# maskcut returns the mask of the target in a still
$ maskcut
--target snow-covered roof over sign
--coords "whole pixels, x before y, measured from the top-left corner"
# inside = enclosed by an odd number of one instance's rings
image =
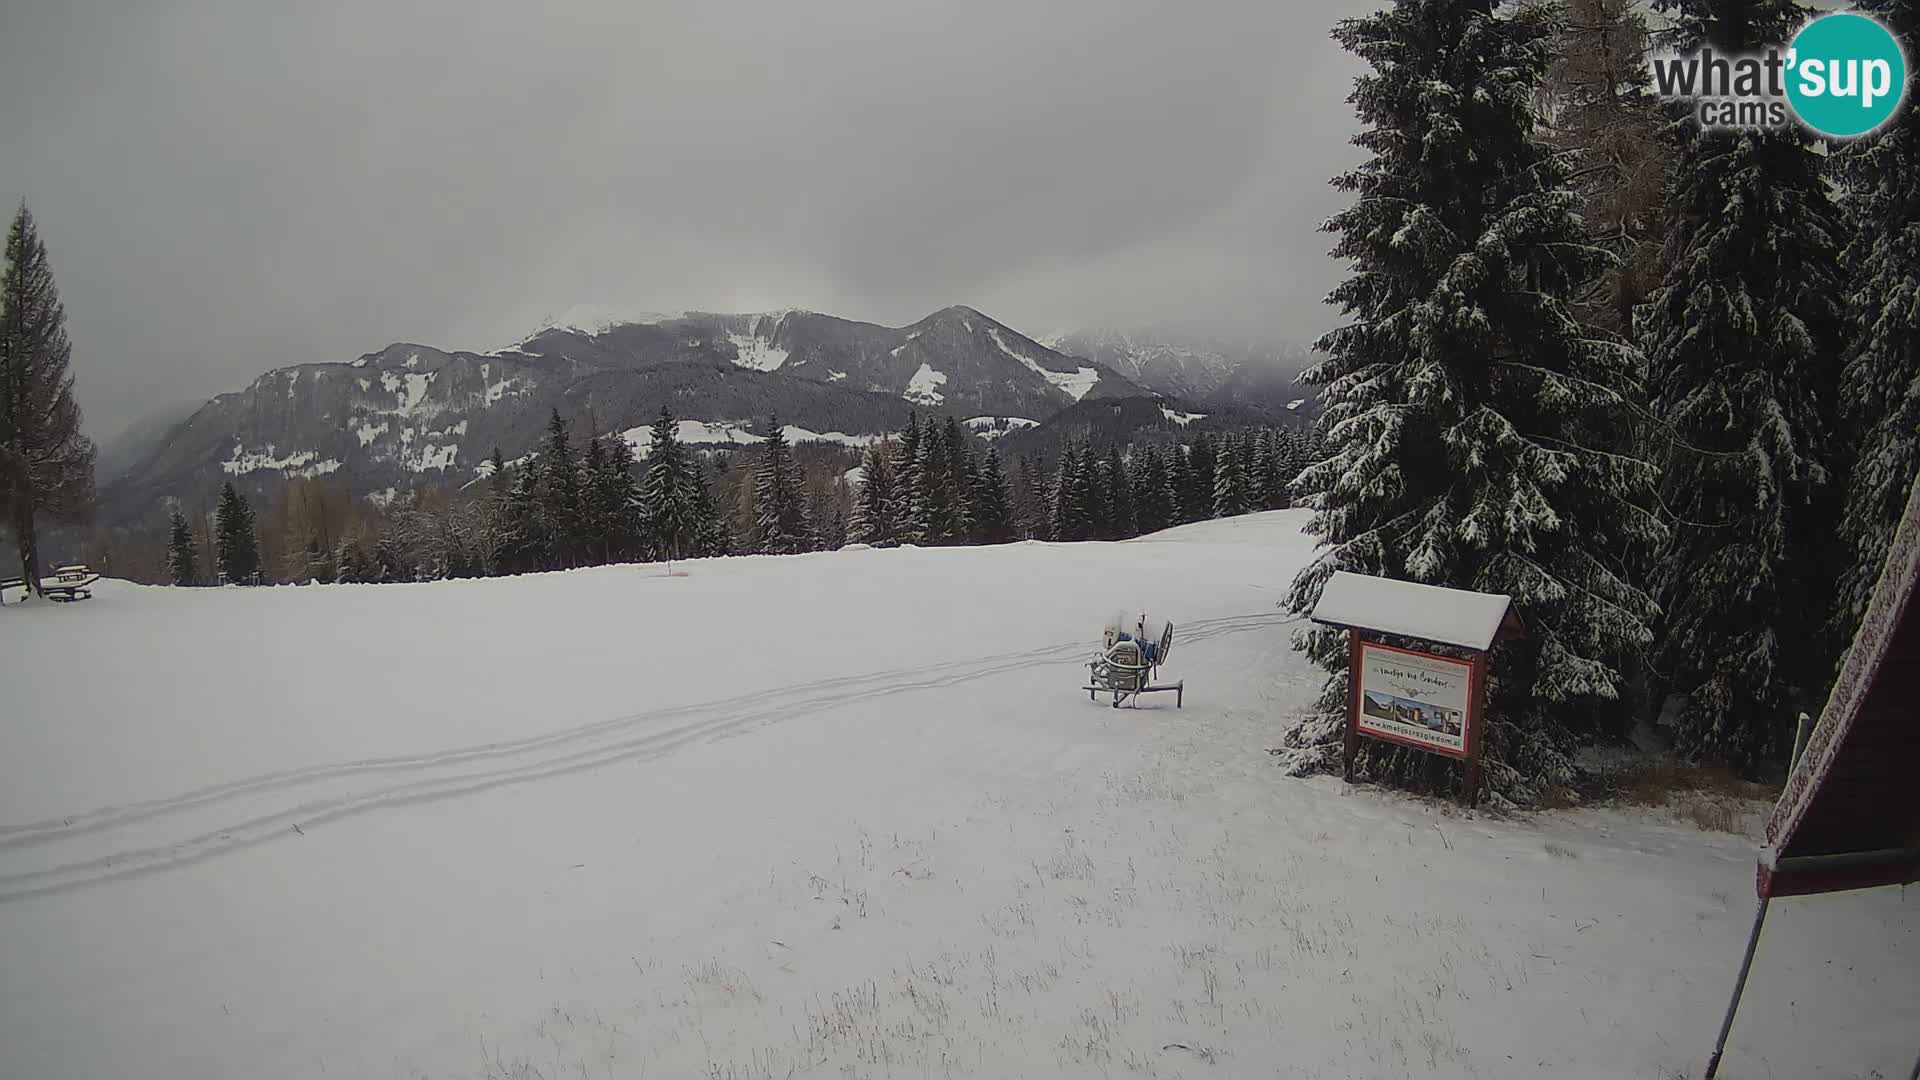
[[[1327,625],[1371,630],[1482,651],[1490,648],[1510,614],[1510,596],[1481,593],[1338,571],[1328,579],[1310,619]]]

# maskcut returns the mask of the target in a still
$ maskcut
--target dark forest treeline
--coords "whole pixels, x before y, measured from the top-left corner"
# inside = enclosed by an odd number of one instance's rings
[[[494,454],[488,475],[462,492],[427,486],[377,503],[350,497],[344,486],[321,478],[294,478],[259,512],[228,484],[213,506],[191,513],[176,508],[167,534],[129,538],[90,553],[96,568],[138,580],[179,584],[378,583],[473,577],[732,554],[774,554],[836,549],[854,541],[874,546],[991,544],[1030,539],[1120,540],[1186,522],[1290,505],[1286,486],[1310,459],[1310,438],[1290,428],[1230,431],[1124,445],[1071,444],[1052,461],[1031,457],[1004,463],[993,445],[975,438],[953,417],[914,415],[905,428],[858,451],[834,444],[789,445],[777,418],[767,419],[764,440],[750,448],[704,449],[678,441],[674,417],[661,413],[642,461],[620,436],[578,436],[556,412],[540,449],[513,463]]]

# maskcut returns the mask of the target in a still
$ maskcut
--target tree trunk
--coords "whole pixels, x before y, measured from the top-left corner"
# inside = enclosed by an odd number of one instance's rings
[[[14,493],[13,503],[15,540],[20,554],[23,577],[30,595],[43,596],[44,592],[39,573],[39,556],[34,528],[34,516],[31,490],[17,489]]]

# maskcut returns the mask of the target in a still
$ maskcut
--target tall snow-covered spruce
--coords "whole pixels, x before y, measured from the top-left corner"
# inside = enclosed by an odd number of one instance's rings
[[[81,521],[92,511],[96,446],[81,430],[81,412],[75,400],[64,311],[45,248],[29,210],[22,202],[8,231],[0,273],[0,517],[19,553],[22,576],[34,594],[42,587],[37,529],[44,523]]]
[[[1131,463],[1130,477],[1133,488],[1133,502],[1136,525],[1141,533],[1153,533],[1169,527],[1173,521],[1173,509],[1168,489],[1165,459],[1159,450],[1151,446],[1136,447]],[[1177,453],[1177,446],[1172,452]]]
[[[897,507],[896,476],[893,464],[893,447],[891,441],[883,439],[872,443],[863,454],[860,480],[855,498],[851,535],[854,540],[876,546],[890,546],[899,542],[900,532],[896,514]]]
[[[762,553],[779,554],[807,551],[813,548],[812,531],[807,516],[801,476],[777,417],[770,417],[767,434],[754,477],[754,507],[757,550]]]
[[[1571,778],[1570,752],[1577,740],[1618,717],[1624,660],[1650,642],[1654,605],[1623,571],[1623,556],[1663,540],[1664,528],[1641,506],[1655,478],[1651,465],[1596,449],[1601,434],[1625,422],[1639,357],[1629,345],[1585,328],[1569,314],[1569,299],[1609,262],[1583,235],[1562,163],[1535,135],[1531,102],[1550,59],[1551,15],[1534,7],[1500,14],[1492,0],[1400,0],[1384,11],[1339,23],[1333,36],[1371,65],[1350,96],[1365,127],[1355,141],[1370,158],[1333,182],[1355,201],[1326,224],[1352,273],[1329,297],[1349,318],[1317,343],[1328,358],[1306,377],[1323,388],[1325,457],[1294,482],[1325,550],[1295,581],[1289,607],[1310,612],[1328,575],[1339,569],[1512,596],[1529,632],[1524,639],[1503,644],[1495,654],[1484,749],[1494,793],[1522,803]],[[1331,672],[1318,716],[1288,735],[1289,767],[1302,772],[1337,764],[1346,697],[1344,633],[1318,629],[1301,634],[1312,658]],[[1359,768],[1373,777],[1413,782],[1427,772],[1423,756],[1381,745],[1365,748]]]
[[[1857,455],[1840,521],[1843,558],[1831,639],[1839,647],[1851,641],[1880,573],[1906,498],[1920,471],[1920,109],[1911,99],[1886,128],[1847,146],[1833,157],[1847,197],[1843,204],[1857,230],[1841,264],[1850,269],[1854,344],[1847,355],[1841,386],[1843,428],[1855,441]],[[1857,8],[1879,18],[1899,36],[1909,58],[1920,58],[1920,3],[1915,0],[1862,0]]]
[[[604,437],[594,434],[586,440],[580,463],[581,534],[579,543],[587,561],[597,565],[633,557],[638,538],[635,484],[632,477],[633,458],[624,438],[618,436]]]
[[[1243,440],[1230,435],[1221,440],[1215,471],[1213,497],[1214,517],[1230,517],[1245,513],[1250,509],[1250,496],[1247,447]]]
[[[679,440],[676,420],[664,405],[652,426],[647,470],[639,491],[640,514],[652,557],[670,560],[684,557],[698,550],[703,523],[694,474],[699,466]]]
[[[548,556],[553,568],[570,568],[580,565],[580,541],[583,534],[579,471],[566,422],[555,408],[549,421],[547,442],[544,450],[534,463],[540,474],[540,492],[543,514],[547,523]]]
[[[1809,629],[1828,607],[1837,553],[1833,539],[1842,461],[1833,437],[1843,324],[1838,258],[1843,230],[1810,136],[1799,130],[1702,130],[1683,120],[1674,128],[1682,143],[1668,195],[1670,225],[1660,257],[1661,280],[1635,319],[1651,367],[1652,407],[1667,440],[1660,495],[1674,522],[1671,540],[1654,567],[1655,595],[1664,613],[1654,667],[1680,703],[1675,730],[1681,747],[1695,757],[1749,767],[1785,754],[1799,707],[1817,713],[1831,672],[1831,653]],[[1779,0],[1667,0],[1683,52],[1707,46],[1724,55],[1752,52],[1790,39],[1810,11]]]
[[[891,517],[895,527],[897,539],[901,542],[918,542],[921,538],[915,523],[915,507],[916,493],[920,488],[919,465],[922,428],[916,413],[910,412],[907,423],[894,444],[893,495]]]
[[[1091,529],[1086,478],[1082,472],[1081,452],[1078,446],[1070,444],[1062,448],[1050,495],[1050,538],[1057,541],[1074,541],[1087,539]]]
[[[176,507],[170,511],[168,550],[168,574],[170,583],[177,586],[189,586],[197,583],[195,542],[186,516]]]
[[[229,480],[223,485],[216,507],[216,554],[217,568],[228,584],[251,585],[259,583],[260,562],[253,510]]]
[[[991,447],[974,474],[971,487],[972,524],[976,541],[985,544],[1007,543],[1016,538],[1011,491],[1004,477],[997,450]]]

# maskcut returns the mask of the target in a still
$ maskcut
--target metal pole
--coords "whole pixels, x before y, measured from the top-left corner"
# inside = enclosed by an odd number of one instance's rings
[[[1716,1075],[1733,1021],[1745,987],[1760,936],[1770,900],[1768,896],[1761,896],[1732,995],[1704,1075],[1704,1080],[1712,1080]]]
[[[1805,711],[1798,713],[1796,728],[1795,740],[1789,766],[1790,770],[1796,767],[1804,751],[1811,728],[1811,719]]]

